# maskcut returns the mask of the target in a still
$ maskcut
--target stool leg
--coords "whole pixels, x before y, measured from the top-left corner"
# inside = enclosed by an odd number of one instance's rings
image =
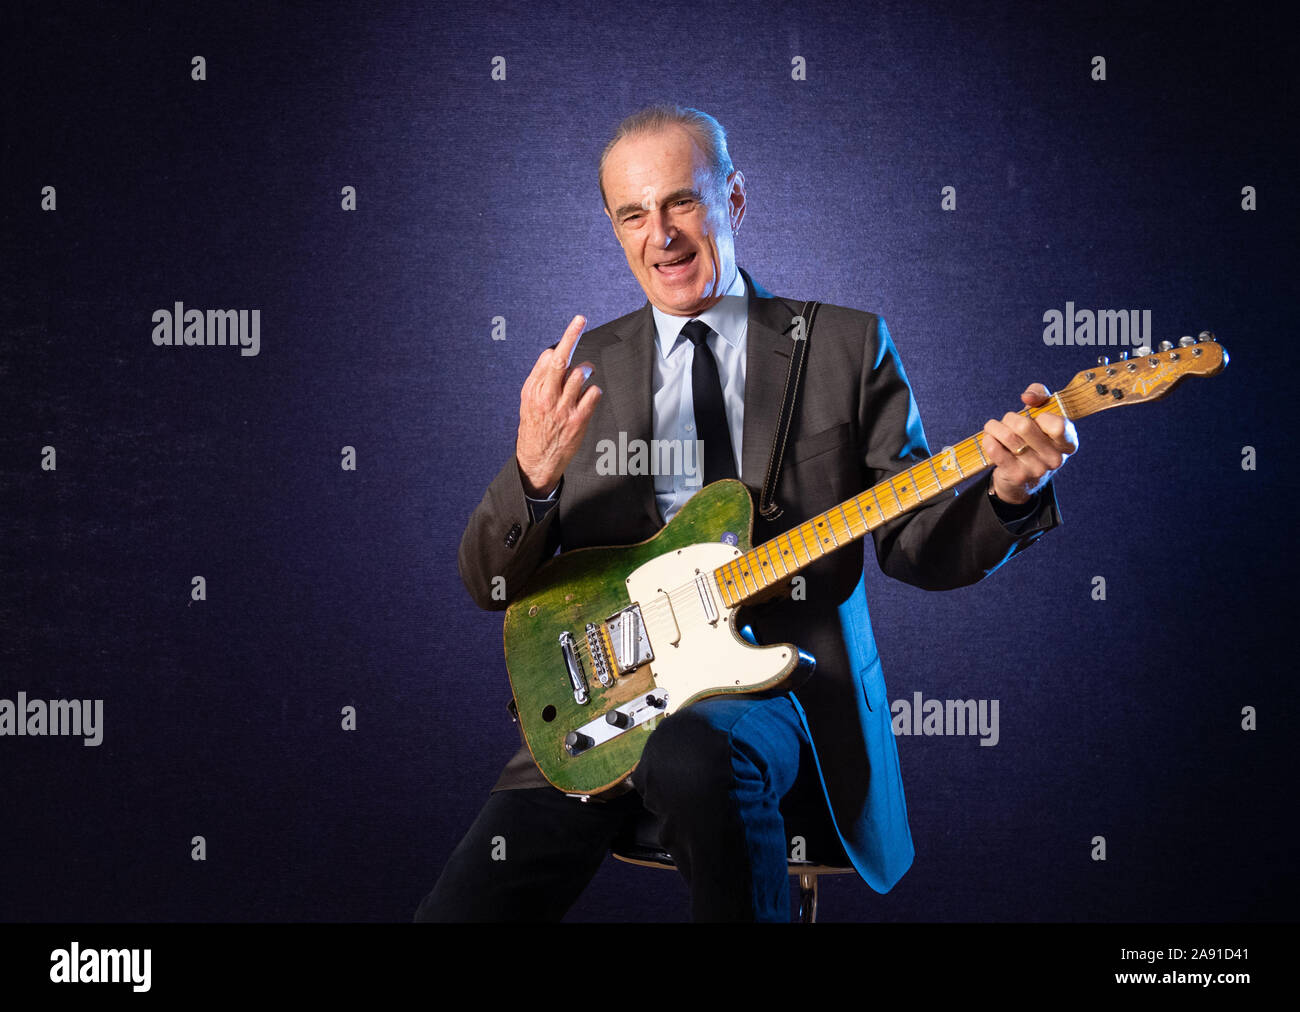
[[[814,874],[800,873],[799,878],[800,897],[799,910],[799,923],[815,923],[816,919],[818,894],[818,876]]]

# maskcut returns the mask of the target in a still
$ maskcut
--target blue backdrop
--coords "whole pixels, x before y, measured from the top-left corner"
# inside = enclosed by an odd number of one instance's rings
[[[498,615],[476,611],[456,576],[456,549],[468,514],[513,447],[520,384],[575,312],[601,323],[644,303],[601,210],[594,163],[620,118],[658,99],[705,108],[724,124],[750,197],[737,260],[771,291],[879,312],[890,322],[935,448],[973,433],[1035,379],[1061,387],[1100,350],[1046,344],[1044,314],[1065,307],[1150,310],[1156,341],[1213,329],[1234,359],[1220,378],[1188,381],[1165,401],[1080,422],[1081,450],[1057,479],[1065,525],[979,587],[933,595],[885,580],[868,559],[867,583],[891,698],[999,700],[997,746],[967,735],[898,738],[918,860],[887,897],[848,877],[826,887],[822,920],[1273,920],[1294,917],[1294,792],[1287,773],[1296,714],[1289,632],[1296,556],[1285,436],[1295,355],[1294,43],[1280,21],[1235,10],[1169,15],[1146,5],[792,4],[662,3],[643,8],[399,5],[9,7],[3,34],[3,510],[0,699],[102,699],[102,739],[0,735],[0,918],[7,920],[408,920],[515,746]],[[572,919],[683,919],[687,893],[675,876],[607,862]],[[260,348],[156,346],[153,313],[174,306],[259,311]]]

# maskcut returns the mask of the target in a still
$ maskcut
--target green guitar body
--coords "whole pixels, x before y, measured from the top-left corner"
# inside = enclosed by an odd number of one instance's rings
[[[507,609],[504,626],[505,655],[518,717],[534,761],[550,783],[571,794],[596,795],[620,785],[635,767],[649,736],[662,717],[691,702],[710,696],[772,689],[786,681],[798,664],[798,651],[788,644],[760,648],[741,639],[735,630],[735,610],[722,604],[711,571],[752,547],[753,505],[747,487],[729,478],[702,489],[651,539],[629,546],[576,549],[551,560],[539,569],[521,597]],[[655,657],[626,672],[609,665],[612,676],[606,685],[597,679],[591,642],[604,654],[615,653],[621,637],[603,624],[636,603],[644,615],[645,648]],[[610,739],[584,749],[566,748],[566,735],[586,726],[589,735],[612,734]],[[634,727],[606,729],[610,709],[640,707]],[[577,700],[572,669],[576,656],[587,699]],[[567,633],[571,646],[567,660],[560,641]],[[713,592],[715,612],[702,600]],[[631,596],[639,588],[641,601]]]

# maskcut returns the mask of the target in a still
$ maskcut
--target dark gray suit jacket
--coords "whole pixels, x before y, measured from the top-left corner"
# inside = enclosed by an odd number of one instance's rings
[[[806,601],[774,601],[746,611],[761,643],[793,642],[817,657],[816,673],[793,696],[813,742],[822,781],[838,832],[857,870],[876,890],[886,892],[910,866],[913,852],[884,682],[866,607],[862,550],[847,546],[805,569]],[[460,546],[459,572],[474,601],[486,609],[502,609],[509,603],[492,599],[492,578],[504,575],[508,597],[520,592],[535,569],[557,550],[640,542],[662,527],[651,476],[602,476],[596,472],[596,446],[601,439],[651,439],[654,320],[648,303],[639,310],[588,332],[580,339],[572,361],[590,360],[603,395],[580,448],[565,474],[557,505],[534,524],[513,455],[505,463],[471,516]],[[776,499],[785,512],[774,524],[756,519],[755,545],[855,495],[929,455],[916,404],[883,320],[870,313],[824,304],[809,343],[802,394],[791,429]],[[984,480],[880,527],[873,534],[878,563],[886,574],[922,588],[940,590],[976,583],[1060,521],[1052,485],[1040,492],[1036,513],[1010,528],[996,516]],[[790,323],[803,302],[772,297],[744,273],[750,292],[741,478],[757,501],[772,445],[791,351]],[[508,764],[494,790],[546,784],[524,748]]]

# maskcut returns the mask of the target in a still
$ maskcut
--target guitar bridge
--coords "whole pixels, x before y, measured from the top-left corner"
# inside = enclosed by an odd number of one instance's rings
[[[609,687],[613,681],[608,654],[605,647],[606,641],[605,636],[599,626],[593,623],[587,623],[585,630],[587,641],[595,675],[602,686]]]
[[[634,604],[604,621],[618,674],[626,674],[653,660],[654,656],[649,642],[639,604]]]

